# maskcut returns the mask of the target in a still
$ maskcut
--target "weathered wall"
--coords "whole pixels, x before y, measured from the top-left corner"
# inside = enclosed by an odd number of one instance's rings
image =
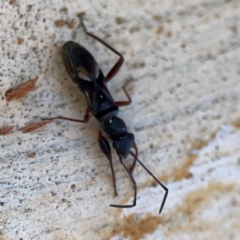
[[[2,98],[0,105],[0,127],[15,126],[11,133],[0,137],[0,224],[2,239],[188,239],[240,239],[240,186],[239,182],[240,158],[240,35],[240,1],[229,0],[195,1],[185,0],[113,1],[49,0],[23,1],[2,1],[0,9],[0,40],[0,90]],[[117,59],[115,55],[95,41],[84,35],[77,14],[85,12],[85,23],[89,31],[104,39],[124,55],[125,63],[116,77],[108,85],[116,100],[126,99],[120,88],[131,78],[128,90],[133,100],[131,105],[120,109],[120,116],[125,120],[130,131],[134,132],[139,150],[139,157],[146,165],[169,189],[169,196],[162,214],[157,216],[163,193],[161,188],[157,186],[138,164],[134,173],[138,188],[138,199],[136,208],[121,210],[110,208],[111,203],[131,203],[133,194],[131,182],[114,153],[114,161],[119,197],[114,198],[108,161],[99,150],[97,140],[98,123],[92,117],[87,125],[63,121],[56,121],[34,132],[24,134],[17,129],[46,117],[61,115],[82,118],[86,105],[83,97],[72,84],[63,66],[60,49],[63,43],[68,40],[79,42],[93,53],[105,73],[111,68]],[[8,89],[30,79],[39,76],[37,84],[39,88],[21,99],[7,102],[3,95]],[[76,22],[73,26],[56,24],[59,19]]]

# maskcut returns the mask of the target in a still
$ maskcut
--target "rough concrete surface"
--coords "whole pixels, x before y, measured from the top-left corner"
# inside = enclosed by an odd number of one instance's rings
[[[1,94],[0,111],[0,129],[5,129],[0,137],[0,239],[115,239],[155,239],[240,239],[240,71],[240,0],[234,0],[150,0],[146,1],[60,0],[2,0],[0,7],[0,90]],[[81,119],[84,113],[86,105],[84,97],[72,83],[63,65],[60,47],[68,40],[76,41],[86,47],[95,56],[105,75],[119,58],[99,43],[85,35],[79,23],[78,13],[85,13],[85,23],[88,30],[105,40],[124,55],[125,61],[120,71],[108,85],[116,101],[127,99],[120,87],[130,80],[127,88],[132,98],[132,104],[120,109],[119,116],[124,119],[130,132],[134,132],[139,151],[139,157],[146,165],[169,189],[169,195],[162,215],[157,215],[164,192],[138,164],[133,174],[138,186],[137,206],[129,209],[113,209],[108,204],[131,204],[133,199],[132,182],[113,153],[119,196],[114,198],[109,163],[98,147],[97,137],[99,125],[93,117],[85,124],[56,120],[33,132],[23,133],[20,128],[39,121],[45,117],[64,116]],[[38,76],[37,89],[18,99],[7,101],[5,94],[8,90],[26,82]],[[132,160],[130,156],[125,162],[129,166]],[[13,126],[10,130],[5,128]]]

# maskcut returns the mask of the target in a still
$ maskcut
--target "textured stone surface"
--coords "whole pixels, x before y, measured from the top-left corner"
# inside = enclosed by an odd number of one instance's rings
[[[240,239],[240,186],[239,182],[240,160],[240,28],[240,2],[236,0],[188,1],[161,0],[135,1],[63,1],[59,0],[29,1],[5,1],[1,4],[0,57],[0,90],[2,99],[0,103],[0,129],[10,126],[15,126],[9,134],[0,136],[0,239],[178,239]],[[129,130],[134,133],[139,150],[139,157],[146,165],[169,189],[169,196],[162,214],[157,216],[163,192],[138,164],[134,173],[138,188],[138,200],[136,208],[121,210],[110,208],[111,203],[131,203],[133,194],[131,182],[114,153],[114,161],[119,197],[114,198],[109,164],[99,149],[97,141],[98,124],[92,117],[87,125],[63,121],[55,121],[34,132],[23,134],[19,129],[31,123],[39,122],[40,118],[61,115],[81,119],[86,105],[83,97],[72,84],[63,66],[61,58],[61,45],[68,40],[79,42],[93,53],[105,74],[118,59],[115,55],[95,41],[84,35],[77,16],[80,12],[86,12],[85,23],[89,31],[104,39],[125,56],[125,62],[119,73],[108,85],[116,100],[126,99],[120,88],[131,78],[128,88],[133,100],[131,105],[120,109],[119,115],[125,120]],[[37,76],[38,89],[19,99],[7,102],[4,96],[7,90]]]

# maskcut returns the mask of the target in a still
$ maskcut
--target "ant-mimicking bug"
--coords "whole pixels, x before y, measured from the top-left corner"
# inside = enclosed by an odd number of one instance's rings
[[[111,204],[110,207],[125,208],[130,208],[136,206],[137,190],[137,186],[132,174],[136,161],[142,166],[165,191],[164,197],[160,207],[159,214],[161,213],[167,198],[168,192],[168,188],[163,185],[145,166],[138,158],[138,150],[132,133],[127,132],[127,128],[124,121],[117,117],[118,107],[129,105],[131,103],[131,99],[126,89],[126,84],[122,88],[128,99],[127,101],[121,101],[115,102],[112,97],[107,87],[107,82],[113,78],[122,66],[124,59],[122,55],[107,43],[93,34],[88,32],[85,26],[81,16],[80,17],[81,23],[86,34],[99,42],[119,56],[119,59],[105,77],[100,68],[92,55],[82,46],[72,41],[69,41],[64,44],[62,48],[63,60],[66,69],[72,80],[85,96],[87,105],[83,120],[69,118],[60,116],[46,119],[47,120],[60,119],[84,123],[88,123],[90,111],[100,124],[101,127],[98,134],[98,140],[101,151],[105,154],[109,161],[111,169],[115,196],[117,195],[117,191],[110,146],[106,138],[102,134],[102,130],[111,139],[113,143],[112,145],[119,157],[120,162],[123,166],[132,180],[134,187],[134,199],[132,204],[128,205],[119,205]],[[123,162],[123,158],[126,158],[129,154],[135,158],[130,168],[128,169]],[[135,151],[135,153],[130,150],[132,147]]]

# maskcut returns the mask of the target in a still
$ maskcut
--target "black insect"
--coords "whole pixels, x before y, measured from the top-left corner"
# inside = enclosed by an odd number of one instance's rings
[[[115,197],[117,195],[117,191],[110,146],[107,140],[102,133],[103,132],[113,141],[112,145],[119,157],[120,162],[128,173],[134,185],[134,199],[132,204],[128,205],[111,205],[109,206],[120,208],[129,208],[136,205],[137,188],[136,183],[132,175],[133,170],[135,166],[136,160],[147,171],[164,190],[165,194],[158,213],[160,214],[164,206],[168,194],[168,190],[145,166],[138,158],[138,150],[134,140],[134,135],[128,132],[125,122],[121,119],[117,117],[118,107],[129,105],[131,103],[131,99],[126,89],[126,85],[122,88],[128,99],[127,101],[121,101],[115,102],[110,93],[107,87],[107,82],[111,80],[119,70],[124,61],[123,56],[108,44],[93,34],[87,31],[81,17],[80,19],[83,27],[86,34],[101,43],[113,52],[119,56],[119,59],[106,76],[104,76],[93,56],[82,46],[77,43],[70,41],[65,43],[62,48],[63,60],[66,68],[72,80],[85,96],[87,103],[87,107],[83,119],[79,120],[60,116],[50,119],[62,119],[77,122],[87,123],[89,119],[89,113],[91,112],[100,124],[100,129],[98,135],[98,140],[100,148],[105,155],[109,159],[112,174]],[[133,156],[134,160],[130,168],[128,169],[123,162],[123,158],[126,158],[129,154]],[[133,153],[131,148],[135,150]]]

